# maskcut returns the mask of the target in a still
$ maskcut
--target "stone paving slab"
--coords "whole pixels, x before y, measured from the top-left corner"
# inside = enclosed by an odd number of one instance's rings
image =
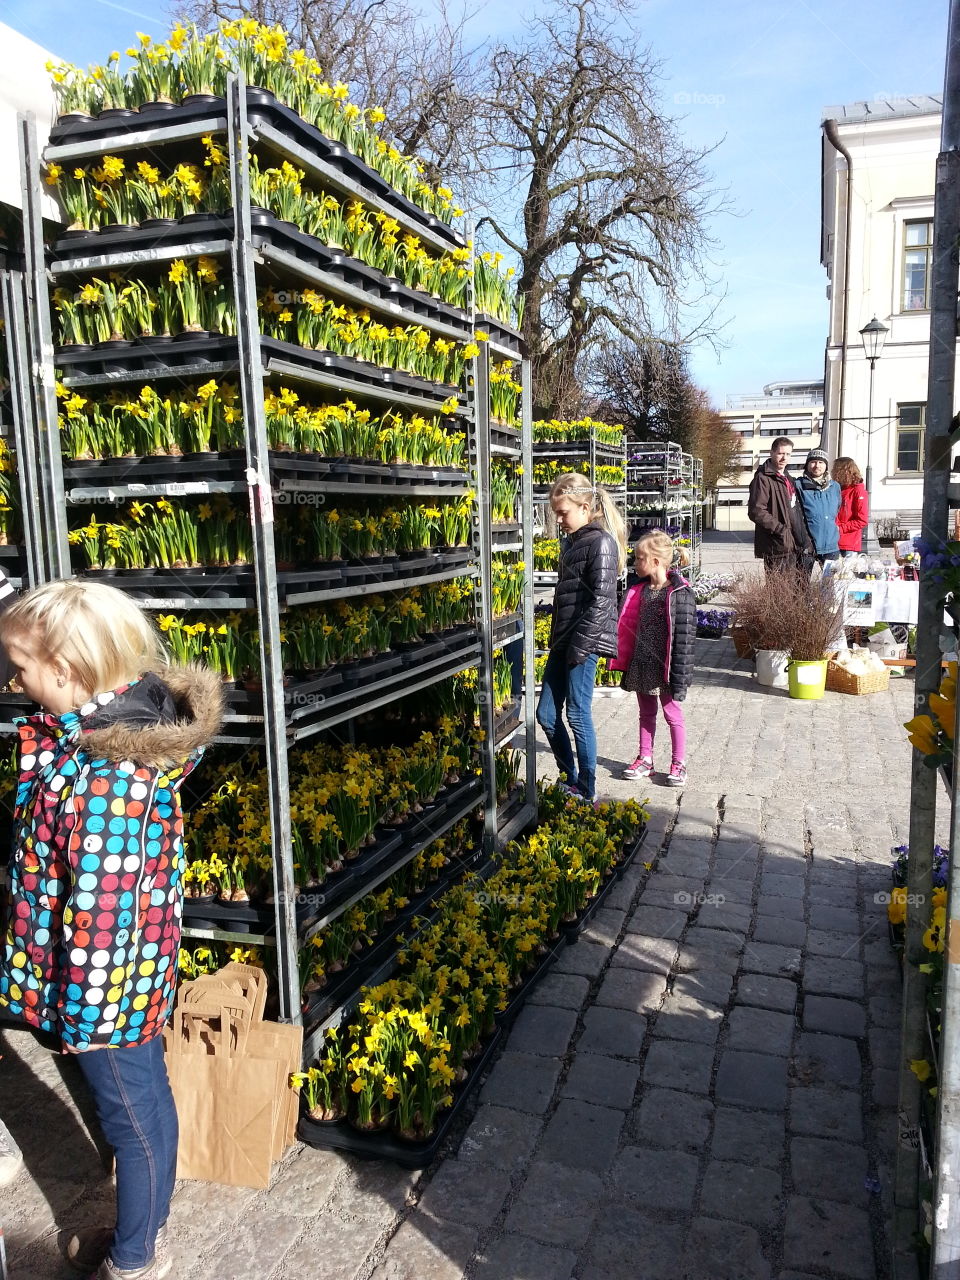
[[[890,1280],[889,1211],[896,1125],[899,982],[877,893],[886,888],[890,846],[906,837],[910,755],[901,725],[912,713],[912,680],[892,681],[888,692],[861,699],[832,694],[811,704],[760,688],[725,640],[697,643],[697,678],[687,702],[689,784],[681,791],[600,772],[600,790],[613,797],[649,796],[650,832],[642,857],[617,884],[578,944],[566,948],[533,995],[435,1165],[421,1173],[296,1146],[279,1162],[265,1191],[180,1183],[171,1213],[171,1233],[185,1280],[549,1280]],[[57,1228],[108,1220],[113,1196],[77,1073],[22,1032],[0,1034],[0,1088],[5,1122],[25,1161],[4,1192],[2,1216],[12,1280],[67,1280],[56,1254]],[[635,754],[636,706],[627,696],[595,702],[600,760],[623,762]],[[833,747],[842,740],[863,745],[855,754]],[[548,777],[553,763],[543,749],[538,764]],[[884,1194],[870,1195],[865,1180],[879,1180]]]

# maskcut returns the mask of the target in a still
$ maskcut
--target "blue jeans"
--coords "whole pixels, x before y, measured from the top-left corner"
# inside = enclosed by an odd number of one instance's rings
[[[109,1256],[119,1269],[138,1269],[153,1260],[157,1230],[166,1222],[175,1181],[178,1138],[178,1120],[164,1062],[162,1037],[158,1036],[144,1044],[113,1049],[99,1049],[79,1053],[76,1059],[94,1097],[97,1113],[104,1135],[114,1149],[116,1163],[117,1221]]]
[[[592,704],[598,656],[591,655],[575,666],[567,666],[567,653],[563,650],[552,650],[548,656],[543,675],[541,692],[537,708],[537,721],[544,730],[558,767],[565,774],[569,784],[577,786],[589,800],[594,798],[596,783],[596,738],[592,715]],[[568,734],[561,718],[564,705],[576,748],[576,762]]]

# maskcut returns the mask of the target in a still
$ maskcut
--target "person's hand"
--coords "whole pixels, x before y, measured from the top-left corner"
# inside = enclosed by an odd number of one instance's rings
[[[61,1051],[62,1055],[78,1055],[82,1053],[90,1052],[106,1048],[107,1046],[98,1044],[96,1045],[89,1044],[83,1045],[71,1045],[63,1044]]]

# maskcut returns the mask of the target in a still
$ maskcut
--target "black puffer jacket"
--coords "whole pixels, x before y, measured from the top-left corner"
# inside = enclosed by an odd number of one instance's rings
[[[671,569],[668,574],[668,590],[665,598],[666,618],[666,651],[663,656],[664,662],[663,682],[676,702],[683,701],[693,677],[696,627],[696,606],[693,590],[681,573]],[[611,670],[629,671],[635,648],[641,609],[642,595],[650,579],[642,578],[637,584],[629,589],[623,603],[618,626],[618,654],[608,665]]]
[[[552,649],[565,649],[571,666],[584,662],[589,655],[612,656],[617,653],[617,590],[619,574],[617,543],[614,538],[597,523],[592,522],[568,536],[561,551],[554,605],[550,644]]]

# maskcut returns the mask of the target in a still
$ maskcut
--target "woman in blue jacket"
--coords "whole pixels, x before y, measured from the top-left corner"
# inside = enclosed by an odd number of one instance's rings
[[[810,536],[814,545],[814,558],[822,566],[827,559],[836,559],[839,555],[839,532],[837,521],[841,497],[840,485],[829,476],[827,453],[821,449],[813,449],[808,454],[803,472],[797,483],[797,490]]]

